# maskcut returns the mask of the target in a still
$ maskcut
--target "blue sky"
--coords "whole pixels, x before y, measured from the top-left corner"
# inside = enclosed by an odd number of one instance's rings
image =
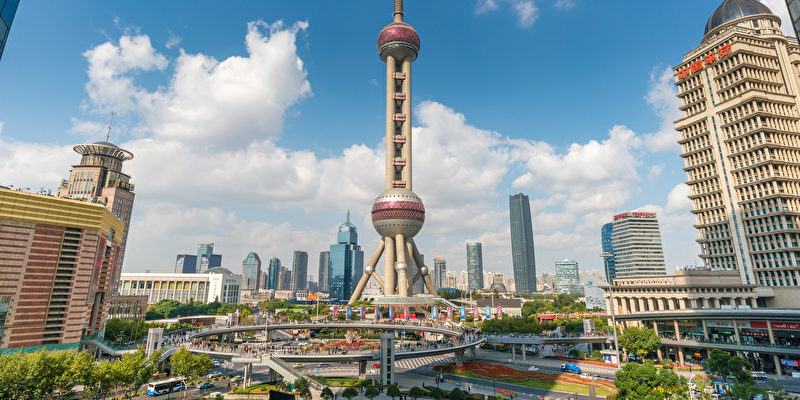
[[[317,254],[331,243],[347,209],[351,209],[366,254],[372,252],[378,238],[368,221],[369,205],[382,189],[384,67],[375,50],[376,33],[391,20],[391,0],[338,1],[287,1],[225,3],[205,1],[143,2],[25,2],[20,5],[0,67],[3,100],[0,109],[0,184],[54,189],[78,157],[71,149],[72,144],[102,139],[110,110],[116,112],[111,141],[136,154],[124,169],[133,176],[137,195],[125,271],[170,271],[177,252],[192,252],[198,242],[215,242],[225,265],[237,270],[248,251],[257,251],[264,260],[275,254],[288,264],[293,249],[309,250],[312,275],[316,275]],[[511,273],[507,202],[509,193],[529,193],[533,202],[537,270],[552,271],[555,259],[576,258],[583,269],[600,268],[600,225],[622,210],[645,209],[659,212],[668,267],[694,263],[698,252],[672,123],[677,113],[670,68],[699,43],[706,20],[720,1],[681,2],[557,0],[406,1],[406,20],[421,34],[421,52],[413,71],[415,190],[428,207],[428,220],[417,241],[428,259],[442,254],[452,270],[465,268],[465,240],[484,241],[484,270]],[[786,11],[780,0],[765,2],[784,19]]]

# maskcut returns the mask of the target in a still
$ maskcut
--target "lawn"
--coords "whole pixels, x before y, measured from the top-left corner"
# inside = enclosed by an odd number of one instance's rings
[[[366,387],[372,386],[373,382],[371,379],[345,378],[347,377],[324,377],[320,376],[315,378],[325,385],[332,387],[353,387],[362,385]]]
[[[266,383],[264,384],[259,384],[247,387],[248,388],[239,388],[235,389],[230,393],[237,394],[269,394],[269,390],[274,390],[281,391],[279,384],[275,383]]]

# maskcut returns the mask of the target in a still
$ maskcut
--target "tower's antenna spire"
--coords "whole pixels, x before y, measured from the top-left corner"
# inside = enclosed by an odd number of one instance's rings
[[[403,0],[394,0],[394,10],[393,17],[394,15],[395,22],[402,22],[404,13],[403,10]]]
[[[110,134],[112,126],[113,118],[113,112],[112,110],[108,126],[107,127],[106,141],[107,143],[109,142]]]
[[[350,224],[350,212],[348,208],[347,212],[346,223],[349,224]]]

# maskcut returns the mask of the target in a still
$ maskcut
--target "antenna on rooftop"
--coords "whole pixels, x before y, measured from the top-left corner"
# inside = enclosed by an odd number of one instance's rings
[[[109,123],[107,127],[106,141],[108,144],[112,125],[114,112],[112,110],[110,117]]]

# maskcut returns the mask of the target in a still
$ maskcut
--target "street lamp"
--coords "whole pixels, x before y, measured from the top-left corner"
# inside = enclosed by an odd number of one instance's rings
[[[612,329],[614,338],[614,342],[615,352],[617,364],[617,369],[619,370],[621,366],[621,362],[619,352],[618,336],[617,334],[615,318],[615,312],[616,304],[613,297],[613,279],[608,275],[608,259],[614,255],[608,252],[604,252],[599,255],[604,259],[607,275],[606,277],[609,282],[609,290],[608,290],[610,302],[610,310],[612,322]]]

